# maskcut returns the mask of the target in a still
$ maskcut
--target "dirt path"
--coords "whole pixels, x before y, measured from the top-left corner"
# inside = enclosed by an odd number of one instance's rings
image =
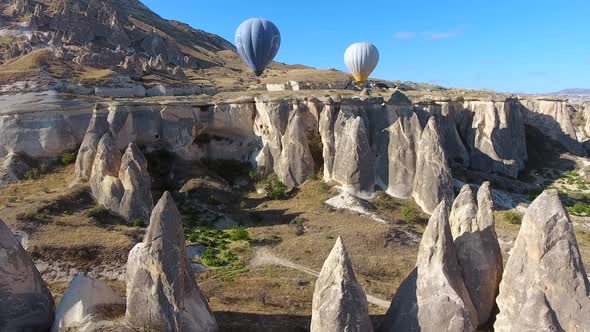
[[[258,248],[254,250],[254,255],[249,264],[254,267],[265,265],[274,265],[286,267],[298,270],[316,277],[320,276],[318,272],[301,265],[295,263],[286,259],[280,257],[272,253],[269,249],[265,248]],[[367,298],[368,302],[380,307],[387,309],[389,308],[390,304],[389,302],[375,297],[367,294]]]

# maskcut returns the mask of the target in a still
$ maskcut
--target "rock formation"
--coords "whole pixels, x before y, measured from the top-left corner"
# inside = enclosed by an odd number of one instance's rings
[[[118,295],[103,281],[93,279],[81,274],[76,275],[63,295],[60,302],[57,307],[55,319],[51,331],[56,332],[68,329],[82,331],[99,331],[98,326],[100,320],[107,317],[102,317],[104,312],[107,312],[115,307],[123,307],[126,301]]]
[[[465,185],[455,200],[449,219],[456,249],[458,261],[467,290],[478,314],[478,321],[480,325],[487,323],[491,318],[503,269],[501,252],[495,231],[495,223],[493,213],[493,205],[488,181],[479,188],[477,197],[478,201],[477,206],[469,185]]]
[[[130,252],[127,265],[127,303],[126,320],[129,325],[135,328],[162,331],[195,331],[204,332],[217,330],[217,324],[205,298],[198,287],[188,265],[184,236],[181,224],[181,218],[170,193],[166,192],[154,208],[146,234],[143,242],[136,245]]]
[[[432,213],[441,200],[445,200],[450,205],[453,199],[454,195],[452,187],[452,178],[446,155],[443,149],[438,126],[435,117],[431,117],[423,131],[419,142],[417,155],[416,170],[414,181],[413,196],[418,205],[427,213]]]
[[[90,187],[93,196],[99,204],[120,215],[129,221],[139,219],[145,224],[149,219],[153,203],[151,193],[151,180],[147,168],[147,161],[138,146],[131,142],[122,157],[115,143],[112,133],[108,131],[101,139],[97,146],[97,150],[90,176]]]
[[[54,316],[54,302],[52,296],[31,259],[6,224],[0,219],[0,331],[41,331],[50,329]]]
[[[131,143],[127,148],[122,158],[118,177],[122,184],[124,191],[118,210],[120,214],[128,220],[132,221],[137,219],[141,220],[145,225],[149,220],[150,214],[153,206],[153,202],[151,192],[151,179],[147,167],[147,161],[139,148],[136,144]]]
[[[93,112],[91,120],[77,155],[75,167],[75,180],[78,181],[90,180],[92,169],[98,146],[100,140],[109,129],[109,124],[107,120],[107,113],[101,112],[96,108]]]
[[[495,331],[590,331],[590,284],[581,259],[572,223],[555,190],[546,190],[528,208],[524,216],[512,253],[507,262],[500,286],[500,291],[497,301],[499,312],[494,325]]]
[[[388,161],[388,182],[387,193],[398,198],[406,198],[412,195],[416,170],[416,166],[418,146],[422,130],[417,116],[413,111],[407,116],[400,116],[395,123],[386,130],[389,132]]]
[[[527,156],[525,135],[523,118],[517,102],[512,100],[498,102],[490,101],[471,101],[465,102],[464,106],[473,113],[470,126],[467,131],[466,139],[471,153],[471,168],[486,172],[494,172],[514,177],[518,175],[519,170],[523,169]]]
[[[90,182],[91,191],[97,203],[102,205],[112,211],[119,212],[119,205],[124,193],[124,189],[121,182],[118,177],[121,164],[121,154],[117,147],[112,133],[108,132],[100,139],[91,173]]]
[[[295,109],[290,115],[286,131],[281,140],[282,144],[282,149],[276,170],[277,174],[287,186],[289,189],[301,185],[314,171],[314,161],[311,154],[306,136],[306,132],[303,120],[303,116],[299,109]]]
[[[567,101],[557,98],[541,98],[537,99],[529,99],[519,101],[522,108],[522,113],[526,124],[536,128],[550,138],[558,142],[571,153],[581,156],[587,155],[581,144],[578,141],[577,137],[568,106]]]
[[[369,332],[374,330],[368,313],[368,305],[366,295],[361,287],[357,282],[352,268],[352,264],[349,256],[340,237],[338,237],[334,246],[324,264],[316,283],[313,299],[311,328],[311,332],[331,332],[348,331]]]
[[[425,332],[436,331],[475,331],[478,323],[476,310],[470,298],[463,279],[457,257],[448,220],[447,202],[442,201],[434,211],[421,240],[416,268],[402,284],[394,297],[381,328],[382,331],[421,331]]]
[[[368,118],[360,106],[354,105],[342,105],[334,124],[334,153],[333,164],[331,172],[331,178],[343,185],[345,189],[357,193],[372,193],[375,182],[374,156],[371,150],[370,141],[370,130],[368,127]]]
[[[0,165],[0,186],[16,182],[25,178],[27,173],[32,169],[29,163],[26,159],[19,155],[14,153],[11,153],[6,156],[3,161]]]

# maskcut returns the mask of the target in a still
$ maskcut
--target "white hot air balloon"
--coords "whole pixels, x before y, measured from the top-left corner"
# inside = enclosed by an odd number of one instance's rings
[[[377,65],[379,60],[379,53],[377,48],[372,44],[365,42],[351,44],[346,50],[344,56],[344,60],[346,65],[356,81],[360,84],[364,83],[368,78]]]

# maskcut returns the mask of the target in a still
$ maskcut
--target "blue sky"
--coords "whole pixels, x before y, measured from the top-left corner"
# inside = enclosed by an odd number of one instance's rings
[[[446,86],[473,88],[488,88],[500,91],[521,92],[551,92],[570,87],[590,88],[590,0],[511,0],[443,0],[433,1],[413,0],[397,1],[393,0],[349,1],[302,0],[292,1],[270,0],[252,1],[142,0],[145,4],[164,18],[179,20],[197,28],[220,35],[233,43],[235,30],[242,21],[251,17],[262,17],[273,21],[281,30],[282,46],[275,60],[292,64],[304,64],[319,68],[335,68],[344,70],[343,53],[349,44],[359,41],[370,41],[380,50],[380,62],[372,77],[434,83]]]

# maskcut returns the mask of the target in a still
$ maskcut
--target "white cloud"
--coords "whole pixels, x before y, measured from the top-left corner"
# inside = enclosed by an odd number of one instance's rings
[[[421,34],[428,39],[435,40],[445,39],[457,37],[459,34],[456,32],[425,32]]]
[[[399,39],[411,39],[416,37],[416,33],[414,32],[396,32],[393,36],[394,38]]]

